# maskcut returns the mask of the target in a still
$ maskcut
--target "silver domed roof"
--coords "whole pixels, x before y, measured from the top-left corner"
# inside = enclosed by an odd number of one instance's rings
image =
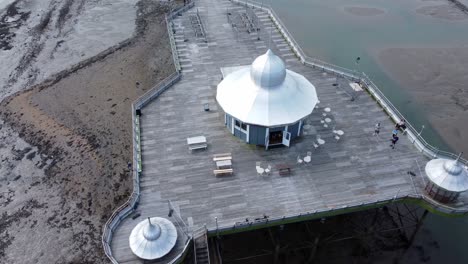
[[[269,49],[266,53],[260,56],[255,59],[251,66],[250,74],[252,79],[254,83],[260,87],[266,88],[278,86],[284,82],[286,75],[286,68],[284,62]]]
[[[426,164],[425,170],[428,177],[431,182],[440,187],[448,191],[457,192],[463,192],[468,190],[468,172],[457,160],[441,159],[433,159]]]
[[[156,217],[152,217],[139,223],[132,231],[129,238],[130,247],[133,253],[140,258],[150,260],[158,259],[168,254],[175,245],[177,240],[177,232],[176,228],[172,222],[164,218]]]
[[[268,127],[293,124],[311,114],[318,101],[318,99],[315,87],[303,76],[292,71],[286,69],[283,61],[269,49],[266,53],[258,57],[250,66],[246,66],[228,74],[221,83],[218,84],[216,98],[223,111],[241,121],[248,124],[263,126]]]

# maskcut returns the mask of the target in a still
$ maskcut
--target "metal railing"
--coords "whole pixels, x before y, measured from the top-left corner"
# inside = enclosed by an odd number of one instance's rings
[[[417,131],[415,128],[393,104],[370,78],[363,72],[359,72],[329,63],[307,56],[293,37],[279,17],[269,5],[249,0],[229,0],[247,7],[261,9],[268,13],[270,18],[274,25],[284,38],[292,50],[304,65],[320,69],[357,82],[361,83],[367,91],[387,113],[395,123],[405,119],[407,128],[406,133],[411,143],[425,155],[430,158],[441,158],[456,159],[458,155],[447,151],[443,151],[429,144],[421,135],[421,130]],[[438,211],[451,214],[464,214],[468,212],[467,208],[458,209],[435,201],[423,193],[417,193],[412,197],[421,199],[429,204]],[[458,159],[464,166],[468,166],[468,160],[461,157]],[[379,203],[379,200],[374,203]]]
[[[377,86],[364,72],[360,72],[325,62],[324,61],[307,56],[298,43],[293,37],[279,17],[274,11],[272,7],[255,1],[247,0],[229,0],[231,1],[247,7],[262,9],[269,14],[270,18],[275,26],[282,35],[292,50],[304,65],[321,69],[358,82],[364,85],[366,89],[384,109],[387,112],[394,122],[398,122],[404,119],[406,120],[407,134],[411,141],[422,153],[431,158],[443,158],[456,159],[458,155],[447,151],[443,151],[429,144],[414,127],[392,103]],[[468,159],[461,158],[458,160],[466,166],[468,166]]]
[[[166,14],[165,19],[167,27],[168,35],[171,48],[171,51],[175,68],[177,72],[180,72],[181,68],[179,58],[178,60],[178,55],[177,50],[176,43],[173,30],[172,19],[170,22],[168,17]]]
[[[169,38],[171,45],[172,55],[174,60],[175,72],[153,87],[132,103],[131,109],[132,113],[133,141],[133,156],[132,160],[134,165],[132,170],[133,182],[133,190],[128,200],[114,211],[111,216],[104,225],[101,238],[104,251],[106,255],[112,263],[117,264],[118,262],[113,255],[110,245],[115,228],[129,215],[134,212],[138,204],[140,197],[140,175],[142,171],[140,135],[140,120],[136,112],[156,98],[181,79],[180,68],[173,32],[172,23],[172,18],[194,6],[193,1],[191,3],[174,11],[165,17],[166,21]],[[176,263],[185,255],[192,238],[188,238],[185,243],[184,250],[170,263]],[[186,229],[183,233],[187,234]]]
[[[246,229],[251,230],[291,223],[314,219],[330,217],[348,212],[354,212],[363,210],[365,208],[379,207],[397,202],[403,202],[416,199],[421,199],[435,210],[448,214],[455,215],[466,215],[467,210],[460,210],[449,207],[434,201],[424,195],[412,194],[401,196],[396,195],[388,197],[384,199],[379,199],[369,203],[358,202],[343,206],[337,206],[333,208],[326,207],[322,209],[291,215],[279,217],[268,218],[259,218],[255,220],[246,222],[238,222],[232,225],[220,225],[217,223],[215,228],[209,229],[208,232],[209,236],[222,235],[235,232],[236,228],[240,233]]]
[[[175,68],[177,72],[181,72],[181,67],[180,62],[178,56],[177,48],[175,39],[174,35],[173,18],[186,11],[194,6],[194,2],[192,0],[190,3],[177,9],[173,10],[172,11],[169,15],[169,16],[166,14],[165,18],[168,34],[173,59]]]
[[[166,18],[167,28],[176,72],[172,74],[136,100],[132,105],[133,143],[133,164],[136,164],[133,169],[133,191],[128,200],[115,210],[103,227],[102,242],[105,253],[112,263],[118,263],[112,254],[110,243],[115,229],[123,219],[132,213],[138,205],[140,194],[140,174],[143,169],[141,163],[140,129],[139,122],[139,118],[136,114],[136,110],[139,110],[151,101],[156,98],[175,83],[181,79],[180,69],[173,31],[172,19],[176,16],[194,6],[193,1],[187,5],[171,12]],[[390,101],[370,79],[364,72],[359,74],[355,71],[342,67],[321,61],[307,56],[303,51],[276,14],[270,6],[260,5],[258,2],[250,1],[230,0],[234,2],[257,8],[260,8],[268,12],[272,21],[288,43],[293,51],[303,64],[314,67],[359,81],[364,84],[366,89],[387,112],[396,123],[404,117]],[[273,219],[269,219],[256,223],[247,223],[253,225],[290,220],[300,217],[310,217],[317,214],[358,207],[382,204],[409,198],[420,198],[432,205],[435,209],[452,214],[463,213],[467,213],[466,209],[462,210],[455,209],[436,202],[424,195],[417,194],[400,197],[392,196],[391,198],[380,200],[367,204],[361,203],[354,205],[348,205],[344,207],[320,210],[297,215]],[[409,122],[407,122],[408,134],[414,145],[418,147],[422,152],[431,157],[457,158],[455,154],[437,149],[425,141]],[[175,263],[181,259],[186,253],[192,239],[187,239],[183,251],[170,263]],[[226,226],[210,232],[218,232],[221,230],[235,229],[236,225],[232,226]],[[460,157],[460,161],[466,166],[468,161]]]

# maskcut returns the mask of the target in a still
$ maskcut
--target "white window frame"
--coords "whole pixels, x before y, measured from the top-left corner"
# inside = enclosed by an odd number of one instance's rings
[[[235,126],[235,128],[241,131],[241,132],[248,133],[249,127],[250,126],[246,123],[244,123],[241,121],[236,119],[235,121],[239,122],[241,126],[237,126],[235,123],[237,122],[234,122]],[[246,126],[246,130],[242,129],[242,124],[245,124]]]
[[[235,121],[233,123],[233,127],[239,131],[245,134],[246,136],[246,141],[248,144],[249,140],[249,135],[250,125],[241,121],[237,119],[235,119]],[[246,125],[246,130],[242,129],[241,125],[244,124]],[[236,123],[236,121],[239,122],[239,123],[241,126],[237,126]]]

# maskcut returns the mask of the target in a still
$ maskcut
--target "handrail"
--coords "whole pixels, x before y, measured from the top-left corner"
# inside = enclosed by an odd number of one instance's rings
[[[394,122],[399,122],[403,119],[406,119],[407,134],[411,141],[422,153],[431,158],[441,158],[456,159],[458,155],[447,151],[443,151],[429,144],[414,127],[392,103],[369,77],[363,72],[359,72],[329,63],[323,61],[315,58],[310,57],[305,53],[281,20],[270,5],[265,4],[250,0],[229,0],[235,3],[249,7],[258,8],[267,12],[280,33],[282,34],[292,50],[304,65],[318,68],[359,82],[364,85],[366,89],[387,112]],[[468,167],[468,160],[464,158],[460,157],[459,161]]]
[[[103,227],[102,242],[105,253],[112,263],[118,263],[116,259],[112,256],[112,251],[109,244],[112,239],[114,228],[127,216],[133,212],[139,200],[140,194],[139,176],[142,169],[141,165],[139,123],[139,119],[136,115],[136,110],[141,108],[157,97],[175,83],[181,79],[180,68],[172,25],[172,18],[194,6],[193,0],[187,5],[172,12],[166,18],[167,28],[174,62],[175,72],[137,99],[132,105],[133,143],[133,164],[136,164],[133,170],[133,191],[128,200],[114,211]],[[230,0],[233,2],[263,9],[269,13],[270,17],[293,51],[305,66],[318,67],[325,71],[329,71],[339,75],[344,76],[364,84],[366,89],[387,112],[396,123],[405,117],[398,110],[365,73],[361,73],[339,66],[335,65],[307,56],[300,46],[294,39],[272,8],[267,5],[261,5],[257,2],[249,0],[244,1],[238,0]],[[409,137],[413,140],[413,144],[428,156],[432,157],[457,158],[456,154],[440,150],[427,143],[408,121],[406,123]],[[420,198],[431,204],[439,210],[451,213],[466,213],[466,210],[458,210],[435,202],[424,195],[415,194],[402,197],[395,196],[390,199],[380,200],[367,204],[368,205],[383,203],[408,198]],[[188,238],[185,243],[184,250],[170,263],[175,263],[183,257],[192,239]],[[344,209],[363,205],[363,202],[357,205],[328,209],[325,211],[331,211]],[[317,210],[312,213],[301,214],[294,216],[290,216],[287,218],[299,217],[322,212]],[[458,160],[466,166],[468,165],[468,160],[461,158]],[[267,220],[267,222],[282,220],[286,219],[286,217],[271,220]]]
[[[181,68],[179,60],[177,54],[177,50],[176,45],[175,38],[173,34],[173,29],[171,25],[172,21],[169,21],[169,20],[166,14],[165,18],[168,34],[170,46],[171,46],[171,51],[176,72],[180,72]]]
[[[104,251],[109,260],[114,264],[118,264],[118,262],[114,257],[110,245],[113,236],[113,232],[123,219],[132,213],[137,206],[140,198],[140,174],[142,170],[141,157],[140,132],[140,126],[139,117],[136,113],[136,110],[139,110],[156,98],[181,79],[180,66],[178,59],[174,36],[173,37],[172,18],[194,6],[194,2],[190,2],[189,4],[174,11],[165,17],[172,54],[174,62],[175,72],[157,84],[133,102],[131,106],[132,115],[133,139],[133,167],[132,171],[133,179],[133,189],[132,193],[128,199],[114,211],[104,225],[101,238]],[[175,257],[171,263],[175,263],[183,257],[192,238],[188,238],[185,243],[184,250],[179,255]]]
[[[409,199],[422,199],[438,211],[445,213],[455,215],[455,214],[464,215],[468,214],[466,210],[461,210],[449,207],[445,205],[435,202],[425,195],[415,194],[409,194],[402,196],[398,196],[398,194],[382,199],[376,200],[370,203],[356,202],[350,205],[342,206],[337,206],[333,208],[326,207],[319,210],[309,211],[287,216],[261,219],[253,221],[236,223],[233,225],[222,225],[208,231],[209,236],[226,232],[231,232],[236,229],[243,229],[244,227],[253,228],[257,227],[260,228],[267,226],[279,225],[288,222],[300,221],[304,218],[322,217],[325,212],[328,215],[333,215],[333,213],[340,214],[340,211],[346,210],[357,211],[364,207],[381,206],[397,202],[403,202]]]

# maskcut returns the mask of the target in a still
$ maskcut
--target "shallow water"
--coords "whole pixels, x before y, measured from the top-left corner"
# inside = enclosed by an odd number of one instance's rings
[[[438,134],[431,128],[426,116],[408,94],[405,89],[387,75],[377,62],[376,56],[380,50],[393,47],[455,47],[468,46],[468,17],[458,16],[459,20],[449,20],[421,14],[416,11],[421,7],[426,6],[448,5],[448,1],[396,0],[355,0],[351,2],[344,0],[330,0],[326,1],[312,0],[272,0],[272,4],[276,11],[300,45],[309,56],[316,57],[331,63],[366,72],[387,96],[399,109],[416,128],[425,125],[423,135],[426,140],[441,148],[449,149]],[[426,245],[425,252],[430,258],[429,263],[468,263],[468,255],[463,246],[468,244],[468,218],[447,218],[429,214],[423,229],[430,231],[418,234],[414,245]],[[440,247],[427,248],[428,236],[437,242]],[[349,7],[364,7],[368,9],[353,8],[360,14],[352,13]],[[360,64],[355,63],[356,56],[361,58]],[[263,2],[269,4],[270,0]]]
[[[273,0],[272,4],[298,42],[307,54],[341,66],[365,71],[389,98],[407,117],[416,128],[426,125],[423,134],[433,145],[444,149],[448,148],[441,139],[430,127],[417,105],[405,91],[404,87],[401,87],[384,72],[377,63],[376,56],[380,50],[392,47],[459,47],[463,45],[468,45],[468,18],[461,20],[448,20],[420,14],[415,11],[419,8],[425,6],[448,5],[446,1],[396,0],[391,1],[377,0],[357,0],[352,2],[341,0],[320,1],[316,0]],[[362,16],[353,14],[345,9],[349,7],[372,7],[385,13],[371,16]],[[357,57],[362,58],[358,66],[354,61]]]

